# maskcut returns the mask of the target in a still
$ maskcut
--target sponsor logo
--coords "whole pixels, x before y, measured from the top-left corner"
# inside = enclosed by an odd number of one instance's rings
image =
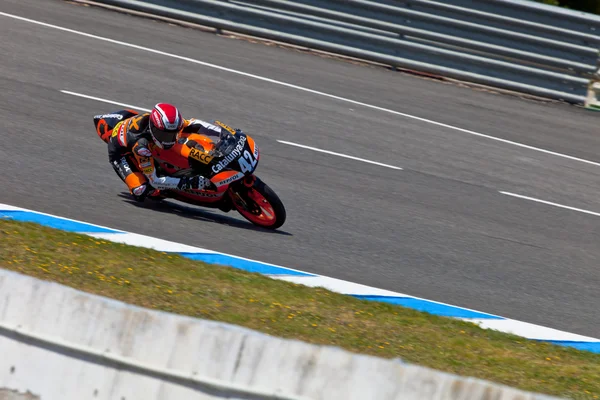
[[[231,133],[231,134],[235,135],[236,133],[235,129],[219,121],[215,121],[215,124],[225,129]]]
[[[124,157],[122,157],[120,161],[120,163],[124,170],[127,175],[132,172],[130,168],[126,158]]]
[[[147,148],[143,147],[137,150],[137,154],[144,157],[148,157],[152,156],[152,152]]]
[[[154,125],[157,126],[160,130],[164,129],[164,126],[158,113],[154,112],[151,114]]]
[[[172,123],[168,121],[164,124],[166,129],[170,130],[174,130],[177,129],[179,120],[178,118]]]
[[[148,157],[143,157],[139,159],[139,165],[142,170],[143,173],[148,175],[153,173],[154,169],[153,165],[150,158]]]
[[[127,146],[126,135],[126,131],[124,123],[120,128],[119,131],[119,139],[122,145],[123,146]]]
[[[236,174],[224,180],[222,180],[216,183],[217,186],[220,187],[228,184],[243,177],[243,174],[239,173]]]
[[[212,166],[212,172],[217,173],[224,169],[227,165],[236,159],[240,157],[246,141],[246,137],[242,136],[239,142],[236,146],[233,151],[217,164]]]
[[[122,146],[126,146],[125,135],[125,126],[123,122],[124,121],[121,121],[114,127],[112,133],[111,137],[117,137],[119,142]]]
[[[124,126],[122,121],[118,123],[117,124],[113,129],[112,134],[113,137],[116,137],[118,134],[120,127]]]
[[[210,198],[216,198],[221,197],[225,194],[224,193],[204,192],[196,191],[192,189],[182,189],[183,192],[195,195],[199,197]]]
[[[119,120],[121,120],[123,117],[123,115],[119,114],[104,114],[102,115],[98,115],[93,118],[99,119],[108,118],[115,118]]]
[[[174,141],[170,142],[162,142],[162,146],[167,148],[170,147],[174,146],[176,142],[177,141]]]
[[[189,157],[190,157],[204,164],[208,164],[213,158],[213,156],[211,156],[204,152],[194,148],[193,148],[191,149],[190,150]]]

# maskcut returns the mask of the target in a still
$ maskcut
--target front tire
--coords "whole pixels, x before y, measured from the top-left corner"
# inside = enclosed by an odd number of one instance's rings
[[[236,209],[245,219],[258,226],[265,228],[274,230],[282,226],[286,219],[286,211],[282,202],[274,191],[256,176],[253,186],[249,188],[242,186],[236,189],[230,188],[230,193],[233,205]]]

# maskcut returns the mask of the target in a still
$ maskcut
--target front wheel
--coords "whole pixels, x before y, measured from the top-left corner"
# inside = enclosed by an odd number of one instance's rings
[[[255,178],[253,186],[249,188],[242,185],[235,188],[230,188],[229,192],[234,206],[241,215],[249,221],[258,226],[274,230],[282,226],[286,219],[286,211],[283,204],[275,192],[267,185],[258,178]]]

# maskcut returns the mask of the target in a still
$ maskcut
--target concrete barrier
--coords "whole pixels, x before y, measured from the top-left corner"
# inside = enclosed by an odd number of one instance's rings
[[[0,389],[0,399],[82,400],[89,399],[147,400],[156,399],[367,399],[390,400],[394,399],[529,400],[550,398],[470,378],[465,378],[403,363],[399,360],[390,360],[351,353],[335,347],[313,345],[298,341],[280,339],[240,327],[140,308],[0,269]]]

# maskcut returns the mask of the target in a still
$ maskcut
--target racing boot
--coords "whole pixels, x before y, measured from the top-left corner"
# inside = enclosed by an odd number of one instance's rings
[[[155,201],[159,201],[163,200],[167,198],[159,189],[154,189],[154,190],[150,192],[147,196],[148,199],[151,200]]]

